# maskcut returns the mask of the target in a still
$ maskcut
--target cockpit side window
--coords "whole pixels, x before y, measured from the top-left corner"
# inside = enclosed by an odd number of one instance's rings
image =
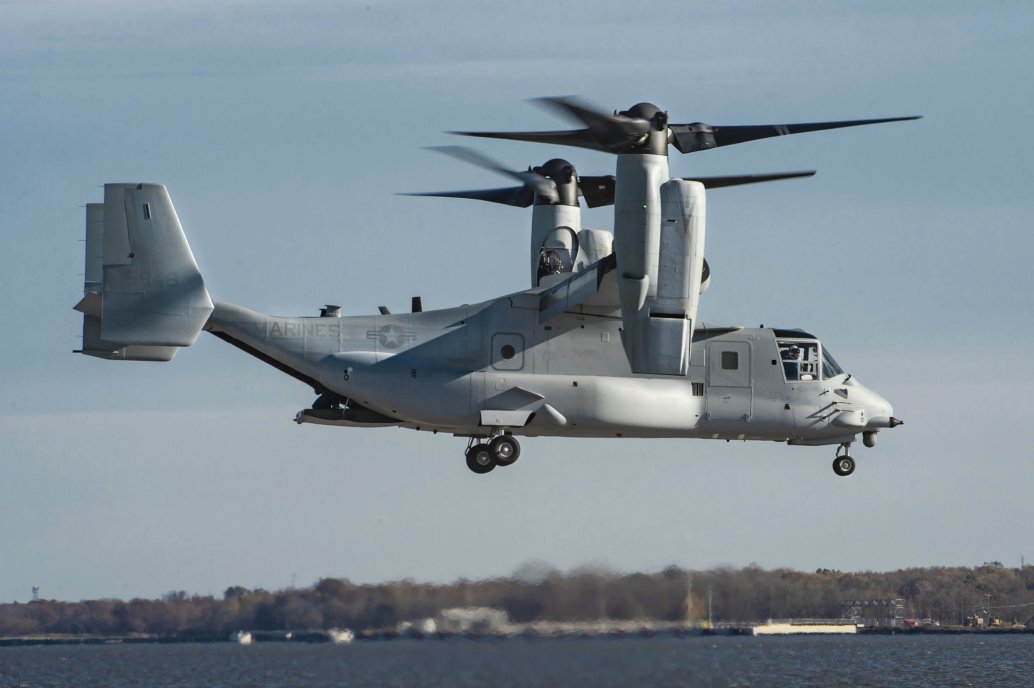
[[[778,340],[778,346],[786,380],[790,382],[819,380],[819,342],[812,340]]]

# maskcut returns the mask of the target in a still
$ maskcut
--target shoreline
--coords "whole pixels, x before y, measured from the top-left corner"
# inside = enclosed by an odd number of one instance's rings
[[[756,624],[720,626],[712,629],[696,627],[670,628],[609,629],[593,623],[591,628],[550,631],[541,629],[527,628],[511,632],[445,633],[423,634],[367,631],[356,635],[355,642],[362,643],[401,640],[497,640],[520,639],[549,640],[601,638],[607,639],[666,637],[674,638],[728,636],[755,637],[752,631]],[[0,637],[0,647],[17,647],[57,645],[187,644],[236,643],[230,638],[183,634],[167,636],[145,635],[110,636],[52,634],[39,636]],[[905,628],[884,626],[858,628],[856,633],[844,634],[857,636],[878,635],[929,635],[934,636],[967,635],[996,636],[1034,634],[1034,629],[1006,627],[987,628],[956,626]],[[333,644],[326,632],[321,630],[302,630],[273,632],[253,631],[256,644],[277,643]],[[815,634],[803,632],[780,635],[810,636]]]

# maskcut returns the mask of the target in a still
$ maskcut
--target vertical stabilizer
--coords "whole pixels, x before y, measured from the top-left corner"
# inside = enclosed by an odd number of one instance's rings
[[[213,306],[165,186],[150,184],[106,184],[103,204],[88,204],[86,215],[86,248],[84,297],[76,307],[84,316],[82,353],[112,359],[161,361],[171,359],[178,348],[193,343],[213,310]]]

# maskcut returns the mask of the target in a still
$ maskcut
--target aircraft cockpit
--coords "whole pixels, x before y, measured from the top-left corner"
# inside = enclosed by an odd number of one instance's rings
[[[831,378],[844,372],[828,350],[824,348],[818,340],[804,332],[794,332],[794,337],[778,337],[777,343],[786,382],[812,381]]]

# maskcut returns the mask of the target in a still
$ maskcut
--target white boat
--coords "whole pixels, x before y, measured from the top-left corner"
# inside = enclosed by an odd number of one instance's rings
[[[252,634],[247,631],[240,630],[230,635],[230,640],[242,645],[249,645],[255,642]]]
[[[335,644],[348,644],[353,642],[355,638],[354,633],[349,629],[339,629],[336,628],[327,630],[327,634],[331,642]]]

